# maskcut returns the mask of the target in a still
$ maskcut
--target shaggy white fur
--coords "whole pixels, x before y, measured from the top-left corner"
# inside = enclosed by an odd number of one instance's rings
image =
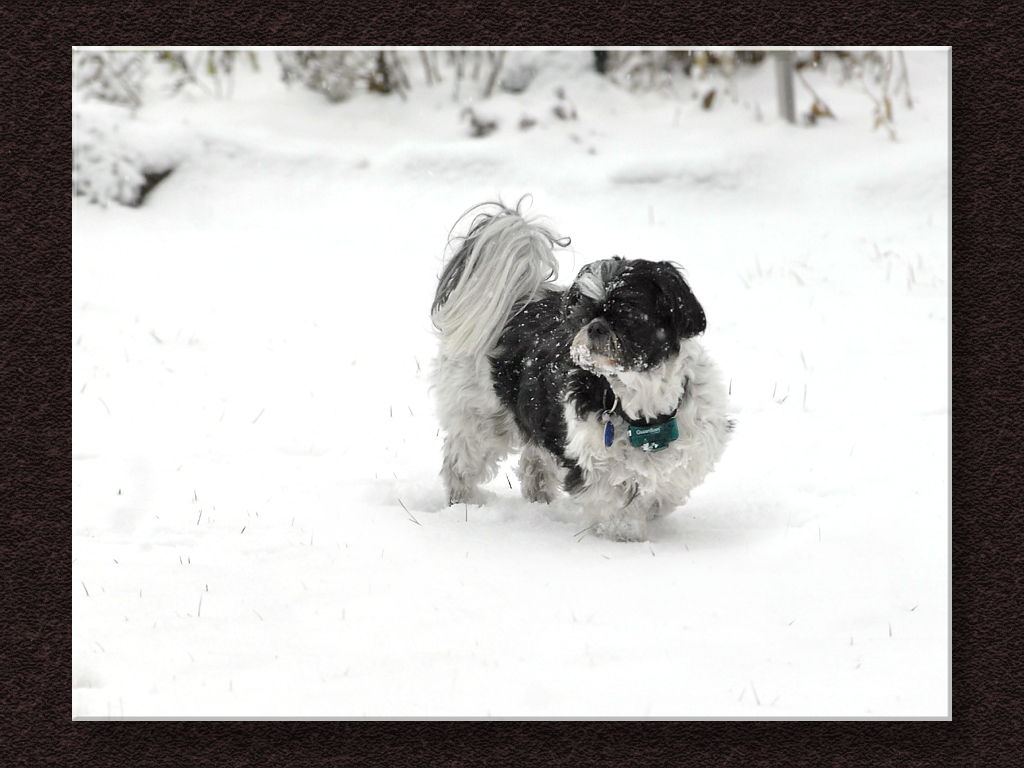
[[[702,482],[722,455],[731,430],[727,409],[727,391],[719,373],[701,345],[693,339],[683,341],[679,354],[646,372],[621,372],[608,377],[625,413],[633,420],[675,411],[680,438],[656,453],[629,444],[627,423],[617,414],[590,414],[582,420],[566,402],[565,417],[568,430],[567,454],[584,470],[584,490],[576,496],[598,534],[620,540],[644,540],[647,535],[647,521],[668,513],[686,501],[692,489]],[[495,395],[487,361],[439,355],[432,373],[437,392],[438,415],[446,431],[442,475],[452,503],[479,503],[478,485],[493,479],[502,460],[515,451],[522,449],[517,475],[526,499],[547,502],[558,496],[563,472],[556,458],[535,443],[523,442],[512,416]],[[611,446],[605,446],[605,428],[610,419],[616,436]]]
[[[521,434],[514,417],[495,392],[490,360],[501,332],[520,309],[554,287],[552,279],[558,267],[551,246],[560,241],[552,231],[524,220],[516,211],[502,208],[496,216],[479,218],[442,275],[432,317],[438,331],[439,353],[431,375],[439,420],[446,433],[441,472],[451,503],[480,502],[479,485],[495,478],[500,462],[511,452],[522,450],[518,471],[523,495],[532,501],[550,502],[558,493],[567,472],[563,461]],[[575,494],[599,534],[619,540],[645,540],[648,521],[681,505],[718,461],[732,428],[726,413],[727,392],[718,373],[698,341],[684,338],[676,355],[646,370],[628,370],[603,352],[616,353],[618,343],[613,332],[597,352],[585,329],[574,340],[571,355],[576,364],[607,379],[625,416],[634,421],[663,419],[674,411],[679,437],[656,452],[630,444],[628,423],[617,413],[591,413],[581,419],[567,400],[564,410],[567,433],[565,456],[581,469],[583,482]],[[595,270],[607,269],[610,261],[582,274],[579,284],[585,295],[598,299],[608,290],[604,277]],[[605,431],[609,420],[616,433],[611,445],[605,445]]]
[[[443,352],[455,356],[482,357],[497,341],[506,320],[535,298],[544,286],[551,285],[558,271],[558,264],[551,245],[558,237],[536,222],[510,215],[492,220],[484,235],[472,240],[458,284],[444,303],[433,312],[432,319],[437,329]]]
[[[432,384],[436,394],[438,418],[446,433],[443,449],[442,477],[449,494],[449,503],[480,503],[478,486],[494,478],[500,462],[521,445],[521,439],[512,414],[502,405],[494,391],[487,357],[475,358],[449,355],[442,352],[436,359],[432,373]]]
[[[585,419],[578,418],[571,404],[566,404],[565,415],[569,436],[566,453],[583,468],[586,489],[577,496],[599,534],[621,540],[645,540],[648,520],[668,513],[686,501],[692,489],[701,483],[723,453],[732,428],[727,413],[727,391],[719,373],[701,345],[693,339],[683,341],[680,353],[648,371],[612,374],[607,377],[626,414],[634,420],[676,410],[679,439],[655,453],[632,446],[626,436],[629,425],[618,415],[589,414]],[[605,445],[606,421],[610,420],[617,436],[610,447]]]

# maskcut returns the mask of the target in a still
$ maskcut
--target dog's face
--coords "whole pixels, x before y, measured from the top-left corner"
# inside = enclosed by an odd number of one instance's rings
[[[565,295],[566,321],[574,328],[579,328],[572,342],[571,353],[574,363],[583,369],[605,376],[628,371],[643,371],[662,362],[679,351],[681,341],[702,333],[706,326],[704,311],[678,269],[670,263],[614,258],[585,265]]]

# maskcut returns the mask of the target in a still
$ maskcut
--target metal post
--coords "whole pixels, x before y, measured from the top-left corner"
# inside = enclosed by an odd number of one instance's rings
[[[795,107],[793,66],[794,60],[794,54],[790,51],[781,51],[775,53],[776,63],[777,84],[780,116],[784,117],[790,123],[796,123]]]

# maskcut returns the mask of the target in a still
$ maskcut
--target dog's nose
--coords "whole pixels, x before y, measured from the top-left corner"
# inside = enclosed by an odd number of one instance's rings
[[[597,342],[602,341],[611,334],[611,329],[608,323],[602,319],[596,319],[589,324],[588,329],[588,335],[591,340]]]

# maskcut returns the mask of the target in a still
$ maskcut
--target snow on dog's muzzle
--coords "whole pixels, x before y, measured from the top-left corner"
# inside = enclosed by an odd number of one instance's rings
[[[619,371],[623,370],[623,366],[619,359],[621,355],[621,347],[617,337],[609,324],[602,318],[597,318],[581,329],[573,339],[570,353],[574,363],[585,370],[599,373]]]

